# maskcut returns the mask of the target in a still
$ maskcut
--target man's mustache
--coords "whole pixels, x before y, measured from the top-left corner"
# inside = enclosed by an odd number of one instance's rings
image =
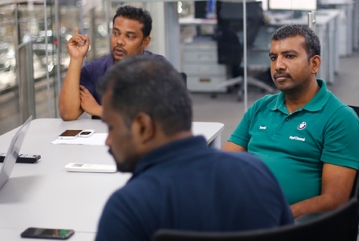
[[[118,45],[114,47],[113,50],[114,51],[119,50],[125,53],[126,55],[127,53],[127,51],[121,46]]]
[[[292,78],[290,74],[283,71],[278,71],[280,72],[276,72],[273,76],[274,79],[278,79],[276,78],[281,77]]]

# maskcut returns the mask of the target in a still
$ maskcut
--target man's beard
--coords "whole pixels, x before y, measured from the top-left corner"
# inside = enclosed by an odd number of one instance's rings
[[[114,158],[116,165],[118,171],[121,172],[125,173],[128,172],[133,173],[135,169],[138,159],[139,158],[129,158],[125,160],[121,163],[120,163],[117,161],[115,156],[114,156],[112,151],[111,148],[110,148],[108,152]]]

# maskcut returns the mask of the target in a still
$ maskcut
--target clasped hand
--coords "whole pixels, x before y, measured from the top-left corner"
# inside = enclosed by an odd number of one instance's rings
[[[93,96],[88,90],[88,89],[83,86],[80,85],[80,92],[81,108],[86,112],[91,115],[96,116],[101,116],[102,114],[102,108],[97,102]]]

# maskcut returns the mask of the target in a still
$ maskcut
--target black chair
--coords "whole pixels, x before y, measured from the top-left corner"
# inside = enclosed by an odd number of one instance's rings
[[[186,73],[182,72],[180,72],[180,74],[184,81],[186,88],[187,86],[187,77]]]
[[[350,198],[351,197],[355,197],[359,199],[359,176],[358,178],[359,173],[358,170],[354,181],[354,182],[351,194]],[[348,106],[350,107],[355,111],[359,118],[359,108],[358,106],[354,106],[350,105]]]
[[[353,109],[357,114],[359,117],[359,106],[357,106],[349,105],[349,107],[353,108]]]
[[[233,86],[238,85],[239,89],[237,93],[237,100],[242,100],[244,92],[243,78],[244,70],[241,65],[243,57],[243,13],[243,3],[234,1],[216,1],[217,27],[214,34],[217,44],[217,48],[218,64],[226,64],[230,78],[216,86],[214,91],[211,95],[214,99],[216,96],[216,91],[220,89],[227,88],[229,91]],[[249,1],[246,3],[247,15],[247,45],[250,49],[254,49],[254,43],[261,28],[265,25],[262,7],[262,2]],[[257,79],[253,76],[247,75],[247,84],[257,87],[268,93],[275,93],[276,89],[265,81]],[[265,72],[267,75],[266,79],[270,79],[271,80],[269,72]],[[268,54],[263,56],[268,56]]]
[[[171,230],[160,230],[154,234],[154,241],[304,241],[308,240],[323,241],[355,241],[357,238],[357,231],[358,202],[358,198],[352,198],[351,200],[342,206],[332,211],[326,212],[315,219],[304,223],[269,229],[241,232],[221,233],[177,231]]]

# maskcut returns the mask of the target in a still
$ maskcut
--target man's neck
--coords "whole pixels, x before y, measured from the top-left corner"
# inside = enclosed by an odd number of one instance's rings
[[[157,148],[164,145],[169,143],[175,141],[182,139],[187,138],[193,135],[192,132],[193,131],[182,131],[170,136],[167,136],[164,134],[162,132],[159,138],[157,138],[155,146]]]
[[[320,89],[320,87],[317,82],[315,78],[314,81],[311,81],[310,85],[306,88],[301,91],[297,91],[293,93],[285,93],[285,104],[290,114],[299,109],[305,106],[317,93]]]

